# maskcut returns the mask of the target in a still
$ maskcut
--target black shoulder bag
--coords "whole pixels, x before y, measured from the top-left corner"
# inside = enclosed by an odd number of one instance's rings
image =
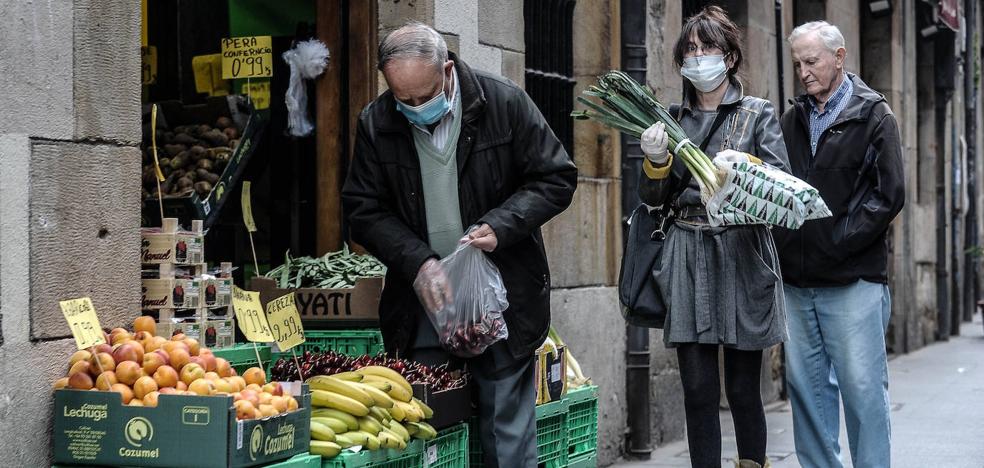
[[[661,205],[650,212],[646,204],[640,204],[633,212],[628,222],[629,228],[624,243],[618,286],[619,298],[623,317],[630,325],[652,328],[662,328],[666,319],[667,308],[659,292],[652,274],[661,253],[666,233],[674,218],[671,201],[675,196],[671,196]],[[705,152],[711,138],[729,115],[735,106],[721,109],[699,149]],[[686,189],[693,175],[686,169],[676,194]],[[671,106],[670,113],[680,119],[680,106]]]

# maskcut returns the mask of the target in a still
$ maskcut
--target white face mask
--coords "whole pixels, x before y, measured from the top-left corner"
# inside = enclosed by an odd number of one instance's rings
[[[681,75],[686,78],[701,92],[710,92],[716,89],[726,79],[727,69],[723,55],[704,55],[706,56],[689,57],[684,59],[684,63],[680,70]]]

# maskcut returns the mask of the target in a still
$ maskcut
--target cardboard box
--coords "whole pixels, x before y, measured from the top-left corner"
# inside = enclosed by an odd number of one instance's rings
[[[54,463],[112,466],[133,466],[189,468],[235,468],[257,466],[288,458],[308,451],[310,446],[310,396],[306,387],[292,386],[300,407],[297,411],[263,419],[238,421],[231,396],[193,396],[161,395],[157,408],[124,406],[118,394],[113,392],[58,390],[54,394],[53,451]]]
[[[232,305],[232,298],[233,278],[214,278],[201,280],[201,287],[203,302],[205,306],[210,308],[217,307],[224,307]]]
[[[200,233],[182,231],[173,233],[155,232],[150,229],[141,229],[142,240],[141,245],[141,264],[168,264],[191,265],[204,263],[204,236]]]
[[[235,321],[232,317],[222,320],[209,320],[205,322],[203,334],[205,338],[202,342],[207,348],[218,349],[230,347],[235,344]]]
[[[430,385],[422,384],[412,384],[414,396],[430,407],[434,412],[433,418],[425,421],[436,429],[440,430],[469,420],[472,414],[471,389],[469,384],[460,387],[442,391],[434,391]]]
[[[201,343],[202,331],[202,320],[191,319],[180,322],[164,321],[159,321],[157,327],[157,335],[170,339],[174,335],[178,333],[182,333],[189,337],[197,340]]]
[[[259,292],[261,301],[265,308],[268,302],[293,291],[301,319],[306,324],[329,325],[334,323],[340,326],[352,326],[354,322],[373,324],[378,323],[378,311],[383,282],[383,278],[365,278],[357,280],[354,288],[338,289],[303,288],[294,290],[278,288],[276,281],[270,278],[256,277],[251,280],[250,289]]]
[[[193,309],[199,307],[202,298],[203,282],[191,279],[142,279],[142,309]]]
[[[566,367],[566,347],[558,346],[556,352],[545,351],[541,348],[537,351],[535,369],[537,405],[560,400],[566,395],[567,390]]]

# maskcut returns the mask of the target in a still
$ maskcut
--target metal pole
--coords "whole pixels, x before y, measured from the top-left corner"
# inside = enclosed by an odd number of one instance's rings
[[[950,328],[949,297],[948,291],[949,287],[947,268],[947,248],[946,177],[945,146],[942,141],[946,134],[945,122],[946,118],[946,92],[937,82],[935,97],[934,134],[937,140],[935,165],[936,193],[936,264],[937,328],[937,340],[948,341]],[[935,55],[939,55],[938,47]]]

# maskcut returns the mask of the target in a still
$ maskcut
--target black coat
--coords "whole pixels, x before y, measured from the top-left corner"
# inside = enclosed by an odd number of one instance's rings
[[[550,279],[540,227],[571,204],[577,181],[577,168],[525,91],[503,78],[473,70],[452,54],[461,92],[462,126],[457,145],[458,189],[462,226],[487,223],[497,235],[499,245],[489,256],[501,272],[511,305],[504,314],[509,334],[508,347],[516,358],[528,357],[545,340],[550,321]],[[428,259],[439,257],[429,246],[420,169],[409,122],[395,107],[395,99],[389,90],[365,107],[358,122],[353,161],[342,192],[343,209],[351,227],[352,238],[389,267],[378,314],[387,351],[403,353],[414,339],[417,316],[423,309],[411,286],[420,266]]]
[[[834,216],[808,221],[798,230],[775,229],[775,237],[780,256],[784,281],[796,287],[832,287],[848,285],[859,280],[881,283],[887,283],[888,248],[886,235],[892,221],[903,207],[905,195],[901,140],[896,119],[883,96],[869,88],[858,76],[847,74],[853,85],[853,94],[835,121],[820,137],[816,153],[811,157],[809,118],[811,107],[805,95],[797,98],[793,106],[783,114],[781,122],[792,174],[817,188]]]

